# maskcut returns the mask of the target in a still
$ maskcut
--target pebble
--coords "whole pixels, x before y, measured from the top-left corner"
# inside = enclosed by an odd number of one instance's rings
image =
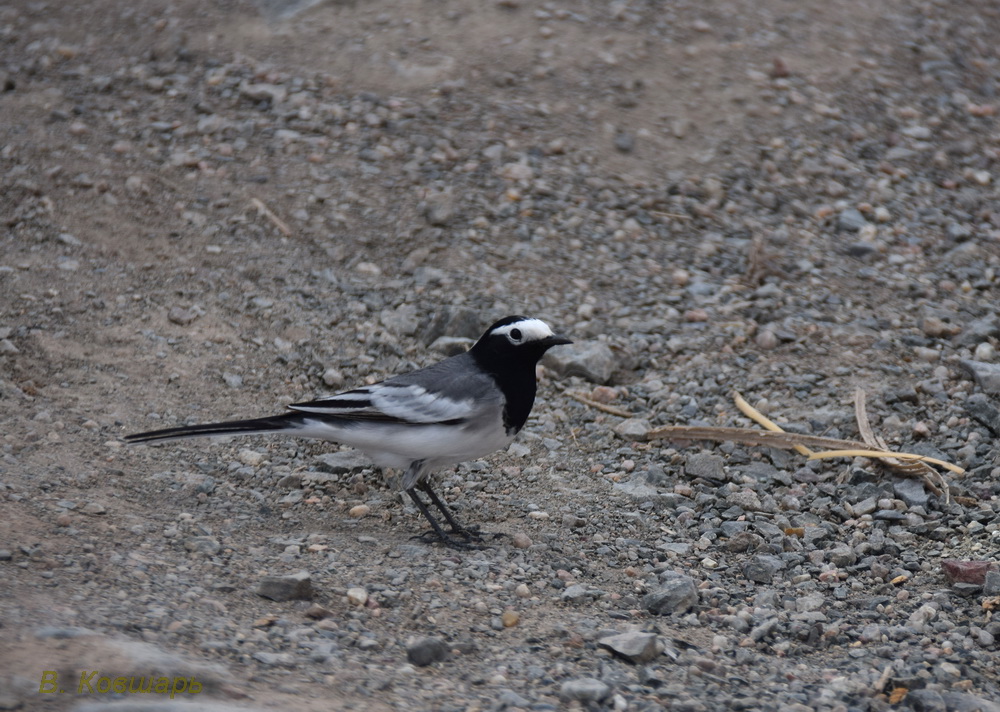
[[[257,651],[251,656],[256,660],[266,666],[271,667],[293,667],[295,663],[295,656],[289,653],[275,653],[264,651]]]
[[[964,409],[977,421],[981,423],[990,430],[994,436],[1000,436],[1000,408],[994,407],[986,396],[980,393],[975,393],[964,403]]]
[[[517,532],[512,537],[511,541],[513,546],[518,549],[529,549],[533,544],[532,539],[526,534],[522,532]]]
[[[777,347],[779,341],[773,330],[767,329],[762,329],[754,338],[755,345],[764,350],[771,350]]]
[[[322,376],[322,379],[325,385],[331,388],[336,389],[343,387],[346,382],[344,375],[338,368],[330,367],[325,370]]]
[[[661,649],[657,636],[653,633],[644,633],[635,631],[603,637],[598,640],[598,646],[608,650],[617,656],[632,663],[644,663],[652,660],[659,656]]]
[[[987,596],[996,596],[1000,595],[1000,570],[991,570],[986,572],[983,583],[983,594]]]
[[[838,229],[849,232],[856,232],[860,230],[868,224],[867,220],[861,212],[854,208],[849,208],[841,212],[838,217],[837,222]]]
[[[253,83],[245,82],[240,85],[240,92],[248,98],[257,101],[267,101],[276,104],[283,102],[287,95],[287,89],[279,85],[267,83]]]
[[[346,450],[335,452],[323,453],[316,458],[315,463],[318,469],[324,472],[336,475],[359,473],[373,466],[371,460],[362,453],[356,450]]]
[[[179,325],[186,326],[191,324],[204,314],[204,310],[197,306],[185,308],[175,306],[169,310],[167,316],[169,321]]]
[[[983,362],[970,359],[961,359],[957,362],[963,370],[972,376],[978,386],[987,394],[993,396],[1000,396],[1000,364]]]
[[[616,359],[610,347],[605,343],[598,341],[584,341],[562,346],[547,352],[542,363],[560,378],[565,379],[576,375],[592,383],[607,384],[611,379],[616,367]]]
[[[262,453],[248,449],[241,449],[238,454],[238,459],[241,463],[250,467],[258,467],[264,462],[264,456]]]
[[[364,588],[358,587],[350,587],[346,593],[347,602],[355,606],[364,606],[369,599],[368,593]]]
[[[974,359],[981,362],[993,361],[996,358],[997,354],[996,350],[992,344],[988,342],[982,342],[975,347],[974,354]]]
[[[295,574],[283,576],[266,576],[259,582],[255,592],[260,596],[276,601],[303,600],[310,600],[313,595],[313,589],[311,577],[308,572],[302,571]]]
[[[935,338],[949,338],[960,332],[961,328],[956,325],[950,324],[938,317],[934,316],[929,316],[924,318],[921,324],[922,331],[928,336]]]
[[[659,587],[644,596],[642,600],[643,607],[654,615],[668,615],[686,612],[696,605],[699,599],[696,585],[693,579],[689,577],[675,574],[663,581]]]
[[[573,584],[565,588],[560,595],[560,598],[564,601],[573,603],[577,603],[582,601],[590,596],[590,591],[584,584]]]
[[[447,644],[439,638],[433,637],[423,637],[408,644],[406,648],[407,660],[412,664],[418,667],[425,667],[437,662],[446,661],[450,656],[450,650]]]
[[[607,698],[611,692],[610,686],[600,680],[593,678],[579,678],[563,682],[560,687],[560,697],[565,700],[569,700],[590,703],[597,703]]]
[[[312,604],[305,610],[304,615],[317,620],[321,620],[332,617],[336,614],[333,611],[318,604]]]
[[[781,559],[775,556],[769,555],[756,555],[746,562],[743,567],[743,573],[746,578],[756,583],[767,584],[771,584],[775,577],[785,566]]]
[[[942,570],[948,580],[953,583],[957,582],[973,584],[977,586],[984,585],[987,572],[1000,570],[1000,564],[987,561],[970,561],[950,559],[946,559],[941,562]]]
[[[229,387],[235,389],[241,388],[243,385],[243,380],[242,376],[228,372],[224,372],[222,377],[225,384]]]
[[[626,132],[620,132],[616,134],[614,141],[615,147],[620,151],[624,153],[629,153],[633,151],[635,147],[635,137],[633,134]]]
[[[713,480],[721,480],[725,479],[724,460],[721,456],[711,453],[696,453],[687,457],[685,464],[685,474],[689,477],[701,477]]]
[[[927,507],[931,496],[924,486],[923,481],[913,478],[898,478],[893,481],[893,491],[896,497],[903,501],[909,508],[918,507]]]
[[[184,542],[184,548],[191,552],[212,556],[218,554],[221,550],[221,543],[213,537],[207,536],[188,537]]]
[[[646,440],[652,427],[648,420],[641,418],[629,418],[617,424],[614,428],[614,432],[620,437],[626,440]]]

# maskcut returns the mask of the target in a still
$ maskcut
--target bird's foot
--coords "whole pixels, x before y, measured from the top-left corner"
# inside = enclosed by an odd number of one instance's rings
[[[466,550],[479,550],[487,547],[481,543],[482,537],[478,533],[474,536],[466,530],[460,532],[439,530],[430,529],[421,534],[412,536],[410,540],[419,540],[428,544],[441,543],[453,549]]]
[[[463,533],[472,540],[487,545],[491,545],[502,539],[510,537],[505,532],[484,532],[477,526],[467,528],[463,528]]]
[[[492,536],[488,533],[485,533],[481,531],[479,526],[475,525],[469,526],[455,526],[450,529],[449,534],[459,537],[466,541],[482,542],[485,536]]]
[[[410,539],[418,539],[426,543],[432,543],[439,542],[456,549],[477,550],[485,549],[494,545],[497,540],[510,536],[501,532],[482,532],[478,526],[473,525],[469,527],[454,528],[438,531],[430,529],[420,535],[415,535]]]

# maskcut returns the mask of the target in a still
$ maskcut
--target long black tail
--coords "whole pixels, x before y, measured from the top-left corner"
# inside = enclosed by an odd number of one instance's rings
[[[182,426],[138,433],[125,436],[124,441],[131,443],[162,441],[191,437],[263,434],[295,430],[303,424],[304,419],[302,415],[297,413],[286,414],[262,418]]]

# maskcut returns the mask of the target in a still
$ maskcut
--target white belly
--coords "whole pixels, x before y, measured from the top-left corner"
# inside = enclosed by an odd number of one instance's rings
[[[513,435],[509,435],[498,417],[494,422],[470,422],[461,427],[435,424],[421,425],[402,425],[358,423],[342,427],[318,420],[307,419],[296,435],[339,442],[364,451],[378,466],[404,469],[418,461],[424,461],[427,471],[478,458],[505,447],[513,441]]]

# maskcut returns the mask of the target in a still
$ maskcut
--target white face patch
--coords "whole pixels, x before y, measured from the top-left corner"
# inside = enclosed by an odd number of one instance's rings
[[[553,336],[553,332],[549,326],[544,322],[538,319],[530,318],[502,326],[494,330],[492,333],[506,336],[514,343],[523,343],[541,340]]]

